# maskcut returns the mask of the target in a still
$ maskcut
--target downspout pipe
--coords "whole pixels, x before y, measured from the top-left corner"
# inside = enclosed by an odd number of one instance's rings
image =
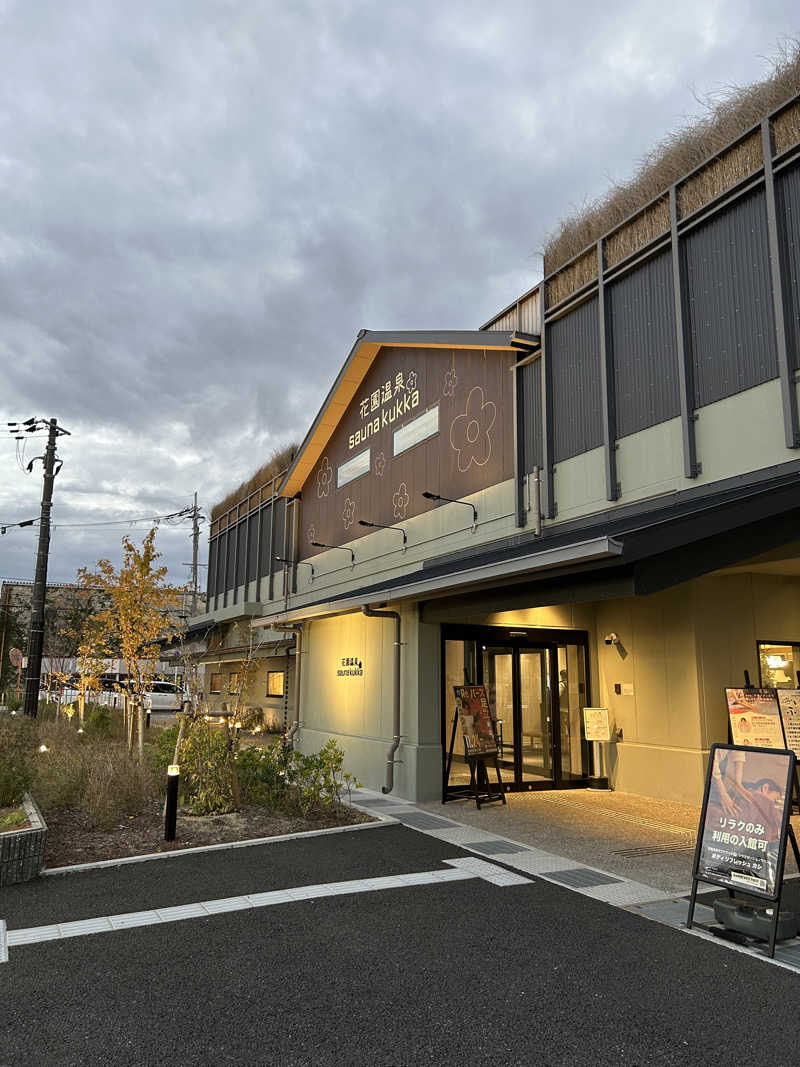
[[[392,742],[387,752],[386,783],[382,788],[382,793],[387,794],[393,791],[394,785],[394,765],[396,761],[395,756],[401,742],[400,731],[400,695],[401,673],[401,618],[399,612],[387,610],[375,610],[366,605],[362,605],[362,611],[365,616],[373,618],[393,619],[395,624],[394,656],[393,671],[393,735]]]
[[[286,738],[287,747],[293,750],[293,740],[300,726],[301,665],[302,661],[302,649],[303,623],[270,623],[269,628],[277,632],[295,633],[296,637],[296,644],[295,657],[296,661],[295,678],[295,701],[294,718]]]

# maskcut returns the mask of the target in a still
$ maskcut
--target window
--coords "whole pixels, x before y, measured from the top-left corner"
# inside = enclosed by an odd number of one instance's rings
[[[285,675],[285,671],[269,671],[267,674],[267,686],[266,695],[273,697],[281,697],[284,695]]]
[[[222,673],[211,673],[210,679],[209,692],[213,694],[216,693],[220,693],[222,688]]]
[[[337,488],[340,488],[359,477],[369,472],[371,465],[371,456],[370,449],[367,449],[348,460],[337,468]]]
[[[238,672],[232,672],[229,674],[228,687],[228,693],[233,694],[239,690],[239,680],[240,676]]]
[[[766,642],[760,641],[757,646],[758,652],[760,679],[761,686],[765,688],[798,688],[798,671],[800,671],[800,644],[788,642]]]
[[[393,456],[397,456],[424,440],[438,433],[439,427],[439,409],[438,404],[432,407],[425,412],[402,427],[394,431],[393,438]]]

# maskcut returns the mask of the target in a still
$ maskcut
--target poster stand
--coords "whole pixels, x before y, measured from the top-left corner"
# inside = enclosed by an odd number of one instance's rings
[[[474,755],[465,752],[465,759],[469,765],[470,777],[469,792],[475,800],[478,809],[484,804],[500,801],[503,805],[507,803],[498,760],[497,752],[492,754]],[[458,710],[454,714],[446,767],[446,781],[449,781],[458,722]],[[495,771],[500,792],[492,792],[492,786],[487,769],[487,764],[493,764]]]
[[[787,784],[789,795],[785,797],[775,869],[775,884],[773,892],[750,891],[739,885],[731,885],[731,876],[716,872],[718,877],[709,876],[701,866],[701,857],[706,846],[706,826],[713,771],[715,765],[717,750],[737,750],[738,746],[728,745],[712,745],[710,756],[693,867],[692,884],[686,925],[689,930],[693,927],[699,882],[726,889],[729,901],[742,897],[750,904],[764,907],[769,918],[769,933],[768,942],[770,958],[774,958],[779,925],[781,918],[781,902],[784,884],[784,873],[787,842],[791,844],[795,860],[800,871],[800,850],[793,830],[789,822],[792,795],[797,785],[795,756],[793,752],[755,748],[748,750],[751,754],[768,753],[789,758],[790,766]],[[749,940],[748,936],[726,929],[712,928],[710,923],[697,924],[715,936],[744,943]]]

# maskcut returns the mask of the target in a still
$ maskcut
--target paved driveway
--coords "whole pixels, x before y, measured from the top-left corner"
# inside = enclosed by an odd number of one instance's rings
[[[310,1064],[356,1065],[467,1064],[673,1064],[788,1063],[794,1060],[798,976],[537,879],[513,875],[510,885],[485,880],[503,865],[487,861],[477,876],[460,864],[477,862],[455,846],[398,825],[384,825],[353,832],[157,860],[42,879],[34,885],[5,891],[0,910],[12,931],[197,903],[248,898],[263,900],[234,910],[10,947],[8,962],[0,964],[3,1025],[0,1029],[0,1064]],[[356,880],[361,883],[339,894],[302,899],[251,896]],[[440,882],[428,876],[447,871]]]

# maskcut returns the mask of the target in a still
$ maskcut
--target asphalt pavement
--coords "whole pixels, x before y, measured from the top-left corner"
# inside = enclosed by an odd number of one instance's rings
[[[0,964],[0,1065],[215,1064],[357,1065],[478,1064],[669,1064],[794,1063],[795,1053],[797,975],[533,877],[523,885],[497,886],[478,878],[314,899],[10,948],[8,962]],[[429,871],[467,855],[460,848],[399,825],[380,825],[366,830],[164,859],[50,877],[3,892],[0,908],[9,930],[307,884]]]

